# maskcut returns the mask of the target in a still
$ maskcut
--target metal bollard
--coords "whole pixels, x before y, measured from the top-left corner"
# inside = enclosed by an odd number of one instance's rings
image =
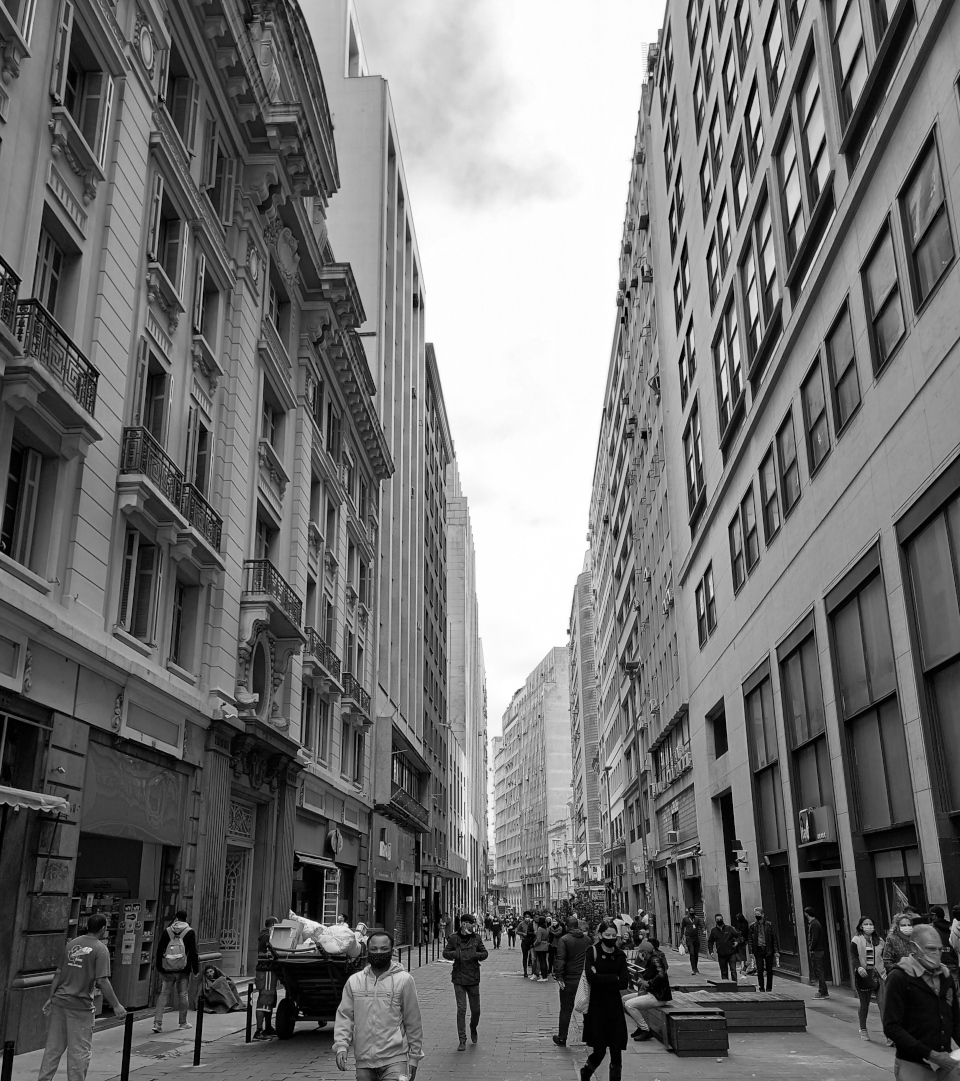
[[[422,965],[422,954],[423,944],[421,939],[418,943],[418,970]]]
[[[120,1081],[128,1081],[130,1070],[130,1060],[135,1016],[132,1010],[127,1012],[124,1021],[124,1032],[122,1050],[120,1076]]]
[[[248,1043],[252,1041],[253,1013],[253,1001],[252,997],[253,989],[253,983],[248,986],[248,994],[246,1010],[245,1042]]]
[[[0,1081],[11,1081],[12,1078],[15,1052],[15,1041],[6,1041],[3,1046],[2,1067],[0,1067]]]
[[[193,1066],[200,1066],[202,1031],[203,1027],[204,1005],[204,997],[201,992],[197,999],[197,1011],[195,1035],[194,1057]]]
[[[407,951],[408,949],[407,958],[407,970],[409,974],[411,967],[411,955],[412,945],[408,942]]]

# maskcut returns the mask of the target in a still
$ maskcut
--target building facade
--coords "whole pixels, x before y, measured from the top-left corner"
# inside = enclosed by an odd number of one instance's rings
[[[374,553],[378,486],[394,468],[372,396],[375,389],[356,330],[364,315],[349,264],[337,263],[325,231],[326,205],[340,184],[331,116],[316,56],[298,7],[284,1],[266,11],[241,3],[161,6],[122,0],[116,6],[64,2],[59,19],[33,17],[33,4],[3,9],[3,152],[0,162],[0,471],[5,486],[0,561],[3,654],[0,873],[6,886],[0,907],[13,934],[0,966],[4,1036],[24,1051],[43,1042],[42,1004],[65,940],[97,909],[108,915],[117,991],[128,1006],[145,1007],[153,996],[152,933],[181,905],[189,910],[202,952],[234,974],[253,970],[257,931],[266,913],[325,904],[364,913],[363,851],[372,803],[368,731],[376,645]],[[30,809],[44,791],[61,796],[55,813]]]
[[[960,139],[955,80],[960,9],[938,1],[709,3],[670,3],[652,71],[648,158],[661,357],[677,358],[661,374],[676,588],[707,910],[734,914],[762,904],[778,929],[783,972],[808,975],[801,909],[812,905],[828,932],[828,980],[851,982],[847,943],[861,911],[885,926],[902,905],[952,904],[960,887],[953,752],[960,649],[957,564],[960,485],[957,311],[959,293],[956,149]]]

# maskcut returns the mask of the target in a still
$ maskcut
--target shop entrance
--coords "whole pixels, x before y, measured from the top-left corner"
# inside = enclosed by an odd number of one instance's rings
[[[244,951],[249,915],[251,870],[253,859],[253,848],[228,843],[225,865],[222,914],[219,941],[223,971],[230,976],[244,975]]]
[[[825,932],[828,947],[824,956],[825,977],[828,983],[838,985],[850,983],[850,969],[847,951],[850,936],[847,929],[841,884],[838,876],[801,878],[801,895],[804,907],[812,907]]]

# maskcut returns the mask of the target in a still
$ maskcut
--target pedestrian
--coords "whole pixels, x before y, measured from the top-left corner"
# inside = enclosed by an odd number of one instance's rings
[[[470,1034],[472,1043],[477,1043],[480,1012],[480,963],[488,958],[488,952],[476,930],[476,921],[472,914],[466,913],[461,916],[459,930],[448,938],[443,951],[443,958],[454,961],[451,977],[454,986],[457,1005],[457,1024],[459,1039],[459,1050],[464,1050],[466,1046],[465,1018],[468,999],[470,1007]]]
[[[414,979],[393,957],[394,941],[390,933],[377,931],[368,939],[367,966],[347,979],[336,1015],[333,1046],[338,1070],[345,1071],[348,1050],[353,1046],[357,1081],[399,1081],[404,1078],[415,1081],[418,1066],[423,1057],[422,1046],[423,1033],[421,1015]]]
[[[517,930],[518,919],[514,913],[510,913],[507,917],[506,922],[506,929],[509,948],[515,948],[516,944]]]
[[[484,918],[483,924],[484,930],[484,934],[483,936],[485,940],[489,940],[492,933],[492,921],[491,917],[488,913]]]
[[[776,932],[771,922],[765,918],[762,907],[754,908],[755,922],[750,926],[749,933],[750,946],[755,959],[758,990],[770,992],[772,988],[774,966],[779,967],[779,952]],[[764,975],[766,975],[766,987],[764,987]]]
[[[557,916],[554,916],[548,926],[549,933],[548,966],[548,973],[552,972],[554,967],[555,963],[559,940],[565,932],[565,927],[561,922]]]
[[[672,1001],[672,992],[669,982],[666,958],[659,948],[659,940],[649,939],[640,945],[642,969],[637,985],[638,995],[624,1000],[623,1006],[628,1015],[638,1024],[632,1035],[633,1040],[640,1042],[651,1038],[652,1034],[641,1010]]]
[[[941,960],[956,982],[958,977],[958,953],[951,941],[951,925],[946,921],[943,907],[936,905],[931,907],[929,914],[929,922],[940,934],[943,950]]]
[[[814,996],[815,1000],[829,997],[824,970],[824,955],[826,947],[826,936],[821,922],[817,919],[815,911],[810,905],[803,909],[807,924],[807,946],[810,969],[810,980],[811,986],[816,980],[818,989]]]
[[[584,1016],[583,1041],[593,1049],[580,1071],[580,1081],[586,1081],[602,1063],[608,1047],[610,1051],[609,1081],[621,1081],[623,1051],[627,1045],[627,1026],[620,992],[629,987],[629,973],[625,954],[617,945],[619,933],[615,922],[610,918],[601,920],[598,928],[599,940],[586,951],[584,972],[590,988],[590,1001],[588,1011]]]
[[[255,986],[258,993],[256,1009],[256,1030],[252,1038],[258,1041],[267,1040],[276,1035],[272,1025],[272,1013],[277,1001],[277,983],[273,963],[275,953],[270,943],[271,930],[278,921],[276,917],[270,916],[265,919],[264,926],[258,936],[258,950],[255,974]]]
[[[553,972],[559,988],[560,1009],[559,1016],[558,1033],[552,1037],[554,1043],[560,1046],[565,1046],[579,982],[583,971],[585,955],[590,944],[588,938],[580,928],[578,919],[573,915],[567,918],[565,932],[558,940]]]
[[[106,933],[106,917],[99,912],[88,917],[86,933],[68,942],[52,982],[49,996],[41,1010],[49,1020],[44,1052],[37,1081],[53,1081],[62,1057],[66,1051],[68,1081],[84,1081],[90,1065],[95,1014],[94,996],[102,994],[110,1004],[117,1019],[121,1020],[127,1016],[110,983],[110,953],[102,941]]]
[[[537,979],[535,956],[531,953],[536,937],[536,923],[530,910],[526,910],[524,914],[518,929],[520,935],[523,972],[525,978]],[[527,971],[528,961],[531,969],[529,976]]]
[[[643,939],[645,930],[644,925],[641,919],[641,915],[638,911],[631,924],[631,931],[633,939],[633,945],[634,949],[638,949]]]
[[[960,1007],[955,981],[941,961],[942,942],[936,929],[927,925],[919,925],[914,928],[911,952],[904,955],[887,976],[883,1016],[884,1032],[896,1047],[894,1074],[898,1081],[928,1081],[933,1075],[929,1067],[936,1071],[936,1081],[959,1081],[960,1063],[951,1057],[951,1039],[960,1044]]]
[[[428,911],[424,909],[421,920],[421,944],[428,944],[430,937],[430,919]]]
[[[737,966],[736,957],[740,944],[740,937],[735,928],[730,925],[725,924],[723,914],[717,913],[715,917],[715,925],[711,930],[707,940],[708,952],[712,955],[715,949],[720,969],[720,975],[723,980],[730,979],[735,985],[737,981]]]
[[[912,918],[904,913],[898,913],[894,917],[883,946],[882,955],[885,969],[889,972],[898,965],[900,960],[905,956],[913,952],[913,943],[914,927]]]
[[[859,1033],[861,1040],[868,1041],[867,1018],[872,997],[875,991],[879,996],[885,973],[882,957],[883,941],[876,932],[873,920],[866,916],[861,916],[856,927],[856,933],[851,941],[850,952],[855,972],[854,982],[859,998]]]
[[[156,967],[161,979],[161,988],[157,998],[153,1028],[154,1034],[162,1031],[163,1016],[168,1000],[174,992],[177,996],[180,1029],[188,1029],[192,1026],[187,1022],[189,984],[190,976],[199,974],[199,960],[195,932],[187,922],[187,911],[179,908],[175,914],[175,920],[158,935],[156,954]]]
[[[494,913],[490,921],[490,926],[493,944],[493,949],[499,950],[501,942],[503,928],[503,924],[499,914]]]
[[[693,907],[689,907],[681,923],[681,935],[683,943],[690,959],[691,969],[691,974],[698,974],[698,968],[700,944],[700,932],[701,922],[698,918]]]
[[[550,934],[546,917],[540,916],[536,921],[535,936],[532,951],[534,955],[533,967],[536,974],[535,978],[537,982],[546,982],[548,978],[549,967],[549,946]]]
[[[444,911],[441,914],[439,929],[441,935],[444,942],[452,935],[454,930],[453,926],[453,922],[448,912]]]

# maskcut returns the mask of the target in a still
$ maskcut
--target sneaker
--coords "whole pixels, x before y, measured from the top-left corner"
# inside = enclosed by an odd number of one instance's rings
[[[553,1042],[558,1046],[565,1047],[567,1043],[566,1039],[561,1039],[558,1035],[554,1034],[552,1037]]]
[[[540,976],[542,977],[537,977],[537,981],[535,982],[548,982],[547,977]]]
[[[824,999],[829,998],[829,993],[820,993],[819,991],[814,994],[813,999]]]
[[[258,1031],[253,1034],[252,1039],[254,1041],[267,1041],[271,1038],[261,1031]]]
[[[183,1030],[188,1029],[192,1029],[192,1024],[188,1022],[184,1022],[179,1024],[179,1029]]]
[[[643,1030],[633,1036],[633,1040],[637,1042],[642,1042],[652,1038],[653,1034],[649,1029]]]
[[[458,1051],[462,1051],[466,1049],[466,1039],[462,1038],[459,1043]]]
[[[162,1024],[154,1023],[152,1030],[153,1033],[162,1033]]]
[[[859,1031],[860,1039],[864,1041],[869,1041],[870,1039],[867,1029],[860,1029]]]

